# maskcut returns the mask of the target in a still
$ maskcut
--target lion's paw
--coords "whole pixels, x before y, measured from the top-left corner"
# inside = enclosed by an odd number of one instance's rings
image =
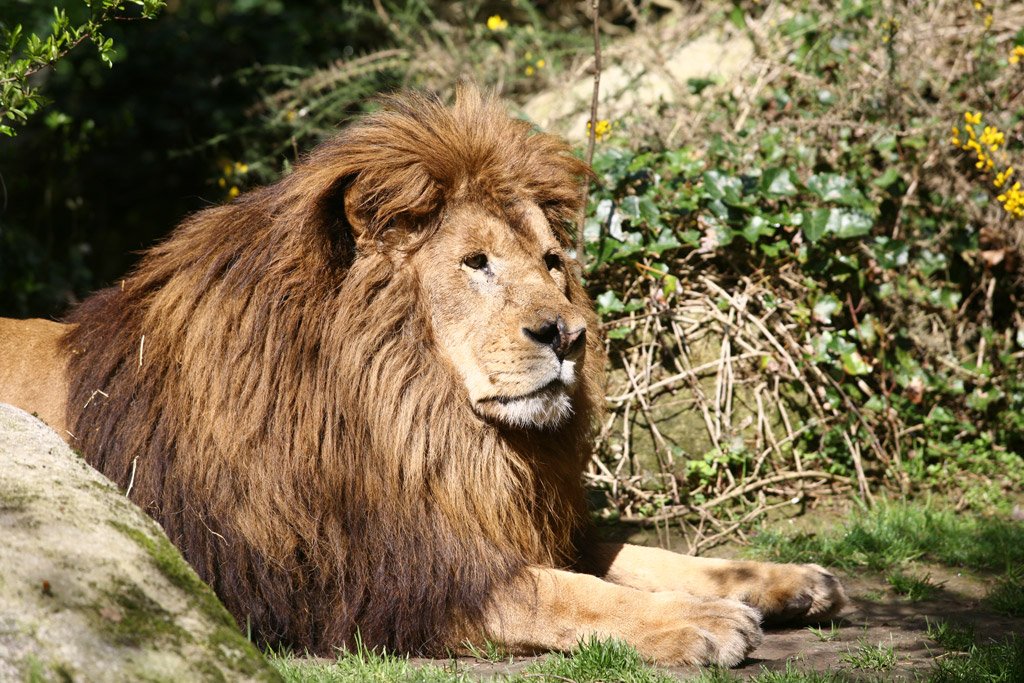
[[[699,599],[680,594],[662,594],[669,602],[664,608],[665,621],[660,626],[650,630],[640,650],[646,657],[663,665],[715,665],[730,667],[737,665],[763,641],[763,634],[760,627],[761,615],[758,611],[740,602],[726,599]]]
[[[818,622],[835,617],[847,606],[848,600],[840,582],[831,572],[816,564],[790,565],[775,565],[776,571],[773,580],[764,589],[764,593],[751,603],[764,611],[765,620],[770,623],[782,623],[795,621]]]

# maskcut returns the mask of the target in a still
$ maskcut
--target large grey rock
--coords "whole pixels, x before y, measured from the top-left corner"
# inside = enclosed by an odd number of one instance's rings
[[[145,681],[278,680],[277,674],[239,631],[233,619],[165,537],[161,529],[39,420],[16,408],[0,404],[0,681]]]

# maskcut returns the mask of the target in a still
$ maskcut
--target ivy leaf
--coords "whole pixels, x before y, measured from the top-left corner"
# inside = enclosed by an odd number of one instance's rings
[[[872,184],[883,189],[887,188],[897,181],[901,177],[899,171],[894,167],[889,167],[883,174],[872,181]]]
[[[840,309],[841,305],[840,301],[834,296],[830,294],[826,294],[818,299],[813,308],[812,312],[812,316],[816,321],[831,325],[832,320],[831,316]]]
[[[807,188],[822,200],[856,208],[863,208],[870,205],[867,199],[856,187],[853,181],[842,175],[831,173],[814,174],[807,182]]]
[[[872,368],[863,358],[858,351],[854,350],[853,351],[841,354],[840,358],[844,372],[849,375],[857,376],[869,374]]]
[[[770,236],[774,234],[774,230],[769,221],[762,217],[756,215],[751,217],[745,226],[740,232],[747,241],[752,244],[756,243],[761,236]]]
[[[711,170],[704,173],[704,183],[706,192],[710,198],[721,200],[728,204],[737,205],[742,203],[742,181],[737,177],[728,175],[716,170]]]
[[[616,313],[625,311],[625,306],[614,290],[608,290],[596,297],[596,301],[598,308],[598,312],[603,315],[610,313]]]
[[[840,239],[847,239],[869,234],[873,226],[873,220],[862,213],[836,209],[831,209],[829,215],[826,226],[826,230]]]
[[[764,192],[769,196],[774,197],[788,197],[796,195],[798,190],[794,181],[793,174],[791,170],[787,168],[772,168],[764,171],[761,184]]]
[[[828,209],[814,209],[816,210],[803,212],[800,227],[804,237],[811,243],[817,242],[824,234],[829,221],[831,211]]]

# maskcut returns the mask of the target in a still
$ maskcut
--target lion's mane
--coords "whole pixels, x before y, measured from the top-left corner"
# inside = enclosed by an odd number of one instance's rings
[[[416,94],[386,98],[381,109],[317,148],[283,180],[187,218],[166,241],[150,249],[124,281],[89,298],[73,311],[64,345],[69,355],[69,423],[79,450],[158,522],[238,620],[263,641],[321,653],[350,643],[357,630],[366,644],[407,652],[434,652],[479,618],[489,596],[531,563],[570,566],[586,519],[581,479],[593,417],[600,404],[601,347],[594,341],[588,350],[572,419],[554,431],[530,434],[488,424],[473,414],[461,383],[434,346],[419,284],[395,253],[417,239],[429,239],[451,201],[480,201],[499,208],[527,198],[542,208],[564,241],[566,225],[579,209],[581,177],[588,172],[561,140],[531,130],[470,88],[462,88],[453,108]],[[344,216],[345,191],[355,184],[364,189],[357,210],[366,216],[365,233],[357,240]],[[588,311],[586,295],[574,280],[569,296]]]

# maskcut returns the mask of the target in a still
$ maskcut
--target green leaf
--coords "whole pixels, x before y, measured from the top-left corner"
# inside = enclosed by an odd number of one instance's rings
[[[595,297],[599,313],[603,315],[610,313],[616,313],[625,311],[625,306],[615,291],[609,290]]]
[[[740,204],[742,200],[742,181],[737,177],[728,175],[716,170],[711,170],[704,173],[704,184],[706,192],[711,199],[719,199],[728,204]]]
[[[831,324],[832,320],[831,316],[841,308],[841,304],[837,297],[830,294],[824,294],[814,305],[812,311],[813,318],[818,321],[827,324]]]
[[[818,241],[824,234],[829,221],[831,211],[828,209],[814,209],[816,210],[803,212],[800,225],[802,234],[809,242],[814,243]]]
[[[895,167],[889,167],[883,174],[872,181],[872,184],[883,189],[887,188],[897,181],[901,176],[899,170]]]
[[[840,358],[844,372],[850,375],[856,376],[869,374],[872,368],[868,363],[867,364],[857,350],[841,354]]]
[[[842,239],[846,239],[869,234],[874,224],[871,218],[859,212],[855,212],[833,209],[830,213],[826,227],[827,231]]]
[[[631,220],[635,221],[639,219],[641,215],[639,207],[639,198],[634,195],[623,197],[619,207],[623,214]]]
[[[761,236],[772,236],[775,231],[772,225],[765,218],[755,215],[750,218],[745,226],[740,232],[745,239],[752,244],[757,242]]]
[[[863,194],[857,189],[853,181],[842,175],[831,173],[814,174],[807,182],[807,189],[825,201],[832,202],[851,207],[864,208],[871,205]]]
[[[798,190],[794,181],[793,174],[791,170],[787,168],[772,168],[764,171],[761,184],[763,191],[768,195],[774,197],[789,197],[797,194]]]
[[[682,246],[682,244],[671,231],[666,229],[660,233],[656,241],[647,244],[648,251],[658,255],[662,254],[666,250],[678,248]],[[697,242],[699,245],[699,232],[697,235]],[[688,232],[697,232],[695,231],[685,231]]]

